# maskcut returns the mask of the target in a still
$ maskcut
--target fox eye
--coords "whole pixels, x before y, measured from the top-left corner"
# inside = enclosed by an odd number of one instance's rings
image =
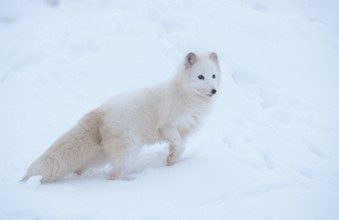
[[[213,74],[212,77],[214,80],[216,78],[215,74]]]
[[[203,80],[205,79],[203,75],[200,75],[199,74],[198,79]]]

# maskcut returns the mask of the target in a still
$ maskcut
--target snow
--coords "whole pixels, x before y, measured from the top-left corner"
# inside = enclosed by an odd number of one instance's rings
[[[242,0],[158,1],[152,0],[84,1],[34,0],[1,0],[0,5],[0,151],[1,158],[0,177],[0,220],[39,219],[138,219],[142,220],[169,219],[235,219],[268,220],[304,219],[311,220],[339,220],[339,61],[339,3],[334,0],[300,0],[294,1]],[[40,185],[38,176],[25,183],[19,181],[32,161],[39,155],[61,134],[71,127],[85,113],[96,107],[112,95],[161,82],[173,76],[180,61],[190,51],[198,52],[217,51],[223,71],[222,88],[218,95],[213,111],[202,127],[187,143],[187,150],[177,165],[166,167],[165,162],[167,150],[164,144],[144,148],[128,178],[111,182],[104,179],[105,170],[90,171],[83,177],[71,175],[59,182]]]

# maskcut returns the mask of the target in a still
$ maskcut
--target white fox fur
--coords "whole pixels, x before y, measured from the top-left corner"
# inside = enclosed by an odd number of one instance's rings
[[[41,176],[41,182],[48,182],[57,180],[72,172],[81,174],[91,167],[111,162],[112,168],[109,179],[116,179],[124,177],[135,158],[141,146],[153,144],[159,142],[167,142],[169,146],[169,153],[167,157],[167,164],[172,165],[178,160],[185,148],[185,140],[198,126],[209,110],[220,82],[220,69],[217,54],[213,53],[199,56],[193,53],[188,53],[178,72],[171,81],[152,87],[128,94],[115,96],[101,106],[82,117],[78,123],[66,133],[56,140],[54,144],[32,163],[22,181],[28,180],[31,176]]]

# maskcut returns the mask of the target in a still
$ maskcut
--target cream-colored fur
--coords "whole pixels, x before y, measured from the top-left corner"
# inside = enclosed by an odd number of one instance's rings
[[[82,117],[76,126],[63,135],[48,149],[30,165],[26,174],[22,180],[26,180],[33,176],[42,176],[41,182],[48,182],[57,180],[72,172],[81,174],[91,167],[111,162],[112,168],[109,178],[114,179],[122,178],[126,173],[133,162],[141,146],[153,144],[159,142],[167,142],[169,146],[169,153],[167,157],[167,165],[173,165],[184,151],[186,138],[195,130],[208,112],[215,94],[218,88],[220,79],[220,70],[216,53],[199,56],[190,52],[186,57],[178,72],[172,80],[156,86],[131,93],[117,96],[108,101],[101,106]]]

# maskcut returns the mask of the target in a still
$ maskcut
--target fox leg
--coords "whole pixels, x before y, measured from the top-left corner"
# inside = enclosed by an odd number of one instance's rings
[[[183,153],[185,149],[185,142],[183,137],[182,137],[177,129],[169,126],[170,127],[164,127],[160,129],[160,132],[162,136],[162,138],[166,140],[169,144],[169,153],[167,157],[167,165],[171,165],[175,164]]]
[[[111,169],[112,169],[109,175],[109,179],[112,180],[124,178],[127,173],[135,160],[136,157],[138,152],[138,148],[129,141],[127,141],[127,139],[119,137],[115,137],[117,138],[109,138],[111,139],[105,141],[104,146],[105,152],[107,155],[108,160],[112,167]]]
[[[97,154],[91,158],[80,167],[74,171],[74,172],[80,176],[84,173],[89,169],[102,166],[103,165],[108,162],[108,157],[104,150],[100,149]]]
[[[126,145],[128,146],[114,146],[115,149],[110,153],[110,162],[112,166],[112,169],[109,178],[111,180],[120,179],[124,178],[129,170],[132,166],[135,160],[137,154],[137,150],[133,149],[135,148],[131,146]]]

